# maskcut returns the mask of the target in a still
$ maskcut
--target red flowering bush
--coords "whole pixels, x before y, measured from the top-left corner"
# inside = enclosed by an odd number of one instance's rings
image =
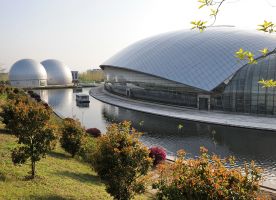
[[[90,136],[95,137],[100,137],[101,135],[101,131],[99,129],[95,128],[88,128],[90,129],[86,129],[86,134],[87,132]]]
[[[157,147],[152,147],[148,150],[150,150],[149,157],[151,157],[153,160],[153,165],[158,165],[158,164],[166,159],[166,152],[163,148]]]

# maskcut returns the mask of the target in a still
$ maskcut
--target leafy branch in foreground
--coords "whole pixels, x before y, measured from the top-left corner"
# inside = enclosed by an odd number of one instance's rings
[[[217,1],[213,0],[198,0],[198,1],[200,4],[198,8],[200,9],[206,7],[208,7],[210,10],[210,14],[209,16],[213,18],[213,22],[209,25],[211,26],[215,24],[217,17],[217,16],[219,12],[221,7],[226,0]],[[192,29],[197,29],[201,32],[203,32],[206,28],[206,24],[209,22],[207,21],[196,20],[191,22],[192,26]]]
[[[264,20],[263,24],[260,24],[258,25],[259,27],[257,30],[270,33],[276,32],[276,24],[275,24],[271,22],[267,22],[269,21]]]
[[[263,79],[257,82],[262,85],[264,86],[262,87],[268,88],[272,87],[276,87],[276,80],[271,79],[269,80],[265,80]]]
[[[236,52],[235,55],[236,53],[236,58],[238,58],[240,60],[248,60],[248,63],[251,64],[257,64],[257,62],[254,57],[254,54],[253,53],[249,51],[245,51],[241,48],[240,47],[239,51]]]
[[[203,21],[200,20],[196,21],[192,21],[191,24],[193,25],[191,29],[199,29],[200,31],[201,32],[202,32],[207,28],[205,24],[207,23],[207,21]]]

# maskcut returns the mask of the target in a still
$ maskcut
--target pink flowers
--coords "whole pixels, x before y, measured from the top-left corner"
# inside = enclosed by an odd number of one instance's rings
[[[153,159],[153,164],[156,165],[157,165],[166,159],[166,152],[163,148],[159,147],[152,147],[148,150],[150,150],[149,156]]]

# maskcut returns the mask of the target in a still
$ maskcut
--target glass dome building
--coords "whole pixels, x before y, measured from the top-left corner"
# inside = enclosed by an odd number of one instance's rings
[[[47,84],[50,85],[68,85],[72,84],[72,79],[71,70],[64,64],[58,60],[53,59],[50,59],[46,60],[41,62],[41,63],[44,67],[47,73],[48,78],[47,80]]]
[[[167,104],[175,105],[207,110],[221,110],[237,112],[276,115],[276,92],[274,88],[265,89],[257,83],[261,79],[276,79],[276,36],[272,34],[268,34],[256,31],[242,30],[232,27],[212,27],[201,33],[199,31],[185,30],[167,33],[148,38],[135,43],[127,47],[109,59],[100,66],[105,72],[105,89],[115,94],[122,95],[132,98]],[[241,48],[253,52],[258,62],[257,64],[247,64],[247,61],[241,61],[236,58],[235,53]],[[270,52],[268,56],[263,57],[260,50],[264,48],[268,48]]]
[[[39,63],[34,60],[30,59],[22,59],[13,64],[9,72],[9,80],[11,85],[17,87],[43,87],[47,85],[47,74],[45,68]]]

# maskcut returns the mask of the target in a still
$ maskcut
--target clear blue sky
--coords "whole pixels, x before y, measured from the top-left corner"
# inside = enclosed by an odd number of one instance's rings
[[[8,69],[15,62],[19,59],[26,58],[31,58],[41,61],[48,58],[53,58],[61,60],[68,65],[71,69],[83,71],[91,68],[95,68],[118,51],[129,44],[146,37],[164,32],[187,28],[190,28],[190,21],[196,19],[208,19],[207,11],[202,11],[197,9],[198,4],[196,0],[0,0],[0,64]],[[216,24],[229,24],[244,28],[256,29],[256,25],[260,23],[265,19],[276,22],[276,8],[270,5],[276,5],[276,0],[228,0],[230,3],[224,5],[222,9],[223,12]]]

